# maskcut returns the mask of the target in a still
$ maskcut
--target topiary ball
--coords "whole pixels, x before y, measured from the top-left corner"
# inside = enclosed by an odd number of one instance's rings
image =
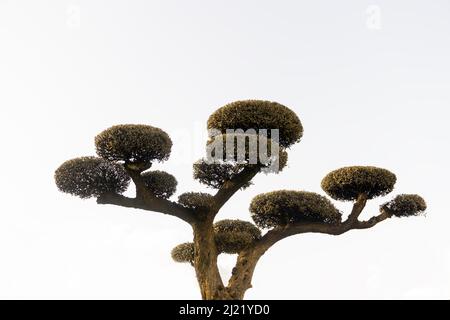
[[[218,189],[227,181],[231,180],[234,176],[240,173],[246,166],[242,164],[218,163],[209,163],[203,159],[198,161],[193,165],[194,173],[193,175],[195,179],[211,188]],[[248,182],[241,188],[244,189],[250,186],[252,182]]]
[[[245,131],[249,129],[254,129],[259,132],[260,129],[267,129],[270,135],[270,129],[279,129],[279,144],[284,147],[287,148],[293,144],[300,141],[303,133],[303,127],[297,115],[290,109],[278,103],[274,102],[258,100],[245,100],[243,101],[237,101],[226,105],[220,108],[211,115],[208,120],[207,126],[210,130],[214,129],[224,133],[229,129],[241,129]]]
[[[194,260],[194,252],[195,254],[194,248],[194,244],[191,242],[186,242],[188,243],[183,243],[179,245],[172,249],[171,254],[172,259],[176,262],[183,263],[190,263],[192,264]]]
[[[318,194],[312,192],[282,190],[262,194],[255,197],[252,201],[250,207],[250,211],[253,219],[256,225],[262,228],[269,228],[291,224],[295,223],[310,222],[337,223],[341,223],[341,214],[327,198]]]
[[[365,194],[370,199],[390,193],[393,189],[396,182],[396,175],[385,169],[369,166],[352,166],[350,167],[345,167],[331,172],[325,176],[321,183],[322,189],[331,197],[336,200],[340,200],[349,201],[357,199],[360,194]]]
[[[210,208],[212,204],[213,198],[213,196],[209,194],[205,193],[197,192],[187,192],[189,193],[184,193],[179,196],[178,199],[178,203],[187,208],[192,209],[196,209],[205,210]]]
[[[103,194],[112,192],[120,194],[126,190],[129,184],[130,178],[124,169],[120,164],[111,163],[103,159],[94,157],[80,157],[64,162],[55,172],[55,181],[57,186],[60,191],[84,198],[97,197]]]
[[[146,125],[117,125],[105,130],[95,137],[95,142],[97,154],[101,157],[110,161],[123,161],[127,163],[147,164],[156,160],[159,161],[167,160],[171,152],[172,142],[168,134],[158,128]]]
[[[403,217],[419,215],[425,211],[427,207],[426,203],[424,199],[418,195],[414,194],[400,194],[402,195],[397,195],[394,199],[382,205],[380,208],[388,213],[398,217]]]
[[[172,175],[166,172],[157,170],[155,171],[148,171],[141,174],[142,179],[147,188],[156,196],[165,199],[169,198],[176,192],[177,182],[176,178]]]
[[[215,239],[218,251],[221,253],[235,254],[241,252],[255,241],[261,237],[261,231],[255,226],[249,222],[238,220],[225,219],[215,223],[214,225]]]

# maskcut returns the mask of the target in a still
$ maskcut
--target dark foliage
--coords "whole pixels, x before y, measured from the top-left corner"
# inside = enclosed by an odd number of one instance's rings
[[[321,185],[323,190],[331,197],[336,200],[341,200],[348,201],[355,200],[361,194],[365,194],[370,199],[390,193],[393,189],[396,182],[396,175],[385,169],[369,166],[353,166],[351,167],[346,167],[330,172],[322,181]]]
[[[400,194],[402,195],[397,195],[394,199],[382,205],[380,208],[388,213],[398,217],[403,217],[419,215],[425,211],[427,207],[426,203],[424,199],[418,195],[414,194]]]
[[[175,262],[184,263],[190,263],[192,264],[194,260],[194,244],[191,242],[186,242],[188,243],[183,243],[179,245],[172,249],[171,254],[172,257]]]
[[[209,194],[205,193],[197,192],[187,192],[189,193],[184,193],[179,196],[178,199],[178,203],[187,208],[193,209],[204,210],[209,209],[211,205],[213,200],[213,196]]]
[[[256,225],[262,228],[270,228],[289,224],[305,222],[339,223],[341,220],[341,214],[328,199],[316,193],[303,191],[293,191],[284,190],[266,193],[257,196],[251,201],[250,210],[252,217]]]
[[[237,101],[226,105],[220,108],[211,115],[208,120],[208,129],[216,129],[224,133],[229,129],[242,129],[245,131],[249,129],[269,129],[279,129],[280,139],[280,145],[287,148],[293,144],[300,141],[303,133],[303,127],[297,115],[290,109],[280,104],[275,102],[256,100],[246,100],[244,101]]]
[[[218,189],[227,181],[231,180],[235,175],[239,173],[244,169],[246,165],[242,164],[218,163],[214,163],[210,164],[205,160],[202,159],[193,164],[194,174],[194,178],[200,181],[199,182],[208,186],[212,188]],[[243,190],[252,184],[249,182],[243,186]]]
[[[214,224],[215,239],[218,251],[222,253],[234,254],[239,252],[246,248],[256,240],[261,237],[261,232],[256,226],[249,222],[238,220],[225,219]]]
[[[99,156],[110,161],[123,161],[127,163],[140,164],[148,164],[155,160],[160,161],[167,160],[170,155],[172,144],[170,137],[161,129],[146,125],[116,125],[102,132],[94,138],[97,152]]]
[[[141,174],[143,180],[146,186],[155,196],[167,199],[173,195],[176,192],[177,182],[176,178],[172,175],[166,172],[162,171],[148,171]]]
[[[57,186],[60,191],[81,197],[82,198],[97,197],[103,194],[111,192],[122,194],[127,188],[129,184],[130,178],[124,169],[122,165],[109,162],[103,159],[94,157],[80,157],[65,162],[55,171],[55,181]]]

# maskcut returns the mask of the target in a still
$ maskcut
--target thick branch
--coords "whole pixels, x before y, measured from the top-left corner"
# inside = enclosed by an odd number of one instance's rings
[[[353,226],[354,229],[365,229],[370,228],[383,221],[393,216],[389,213],[387,211],[382,209],[380,214],[377,216],[375,216],[366,221],[357,221]]]
[[[367,221],[358,221],[358,218],[362,211],[368,199],[364,196],[360,196],[355,203],[351,213],[346,221],[338,224],[316,223],[298,223],[272,229],[265,234],[261,239],[257,241],[250,247],[240,253],[238,257],[237,262],[227,287],[228,293],[235,299],[242,299],[247,289],[251,288],[251,282],[254,270],[258,261],[267,250],[276,243],[281,240],[294,235],[306,233],[320,233],[332,235],[339,235],[353,229],[365,229],[370,228],[392,216],[392,215],[383,210],[378,216],[373,217]]]
[[[153,197],[148,196],[141,198],[131,198],[127,197],[117,194],[104,194],[97,199],[97,204],[108,204],[139,209],[150,211],[158,212],[174,216],[190,224],[194,223],[195,219],[194,212],[175,203],[164,199]]]
[[[254,177],[260,170],[260,166],[256,165],[252,165],[247,167],[246,167],[238,174],[230,180],[225,182],[219,190],[214,197],[214,213],[217,213],[224,204],[240,189]]]
[[[169,200],[157,197],[146,187],[141,175],[140,170],[134,170],[129,164],[125,164],[125,169],[133,181],[136,187],[136,198],[129,198],[115,194],[109,194],[101,196],[97,201],[100,204],[112,204],[127,207],[131,207],[151,211],[159,212],[177,217],[190,224],[194,223],[196,220],[196,215],[193,211]]]
[[[362,212],[365,207],[366,203],[368,198],[367,195],[362,193],[362,194],[359,195],[354,204],[351,212],[347,219],[346,223],[350,223],[350,224],[356,221]]]

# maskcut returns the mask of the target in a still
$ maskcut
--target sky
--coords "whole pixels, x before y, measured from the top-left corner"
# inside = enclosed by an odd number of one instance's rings
[[[238,99],[260,99],[280,102],[297,113],[305,129],[302,141],[290,148],[288,168],[278,175],[258,175],[252,187],[238,193],[222,210],[217,219],[236,218],[250,221],[249,203],[256,194],[283,189],[313,191],[324,195],[319,182],[329,171],[348,165],[372,165],[389,169],[397,175],[396,190],[385,198],[371,200],[362,218],[377,214],[378,206],[400,193],[418,193],[428,201],[427,216],[388,220],[369,230],[352,231],[338,237],[315,234],[300,235],[283,240],[267,252],[260,261],[246,299],[450,299],[450,215],[448,211],[450,83],[450,1],[401,0],[289,1],[241,0],[143,1],[92,0],[50,1],[0,0],[0,137],[1,141],[0,270],[0,299],[200,299],[200,295],[192,266],[172,262],[169,251],[176,245],[193,239],[189,225],[164,214],[95,204],[95,200],[83,200],[58,192],[53,179],[55,169],[67,159],[95,154],[94,135],[115,124],[148,124],[168,131],[174,143],[170,160],[153,167],[177,176],[179,194],[190,191],[215,192],[192,179],[192,163],[204,155],[207,117],[216,109]],[[221,256],[219,260],[224,278],[229,276],[235,256]],[[334,202],[339,209],[349,212],[350,203]]]

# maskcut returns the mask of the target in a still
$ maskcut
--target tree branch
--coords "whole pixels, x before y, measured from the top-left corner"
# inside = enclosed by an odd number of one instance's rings
[[[366,203],[368,198],[366,194],[362,193],[361,192],[357,198],[355,203],[354,204],[351,212],[347,219],[346,223],[350,223],[350,224],[356,221],[362,212],[365,207]]]
[[[262,238],[257,241],[251,246],[240,253],[228,284],[227,289],[232,297],[236,299],[242,299],[246,290],[251,287],[252,276],[257,263],[263,254],[272,246],[279,241],[288,237],[299,234],[308,233],[320,233],[332,235],[339,235],[353,229],[365,229],[370,228],[393,216],[384,210],[377,216],[373,217],[367,221],[358,221],[358,218],[365,206],[367,199],[366,195],[360,195],[354,205],[351,213],[346,221],[338,224],[316,223],[302,223],[292,224],[272,229],[265,234]]]
[[[241,188],[252,179],[253,179],[260,170],[260,166],[256,165],[252,165],[244,168],[243,170],[230,180],[225,182],[221,188],[218,191],[214,197],[214,214],[216,214],[231,197]]]
[[[174,216],[190,224],[195,223],[195,215],[193,211],[187,208],[183,207],[176,203],[168,200],[154,197],[150,198],[149,197],[141,198],[131,198],[127,197],[117,194],[111,193],[107,193],[109,194],[104,194],[97,198],[97,204],[107,204],[125,207],[140,209],[150,211],[158,212]]]
[[[378,215],[373,217],[366,221],[357,221],[353,226],[354,229],[368,229],[385,220],[392,217],[392,214],[389,213],[385,210],[381,209],[381,213]]]

